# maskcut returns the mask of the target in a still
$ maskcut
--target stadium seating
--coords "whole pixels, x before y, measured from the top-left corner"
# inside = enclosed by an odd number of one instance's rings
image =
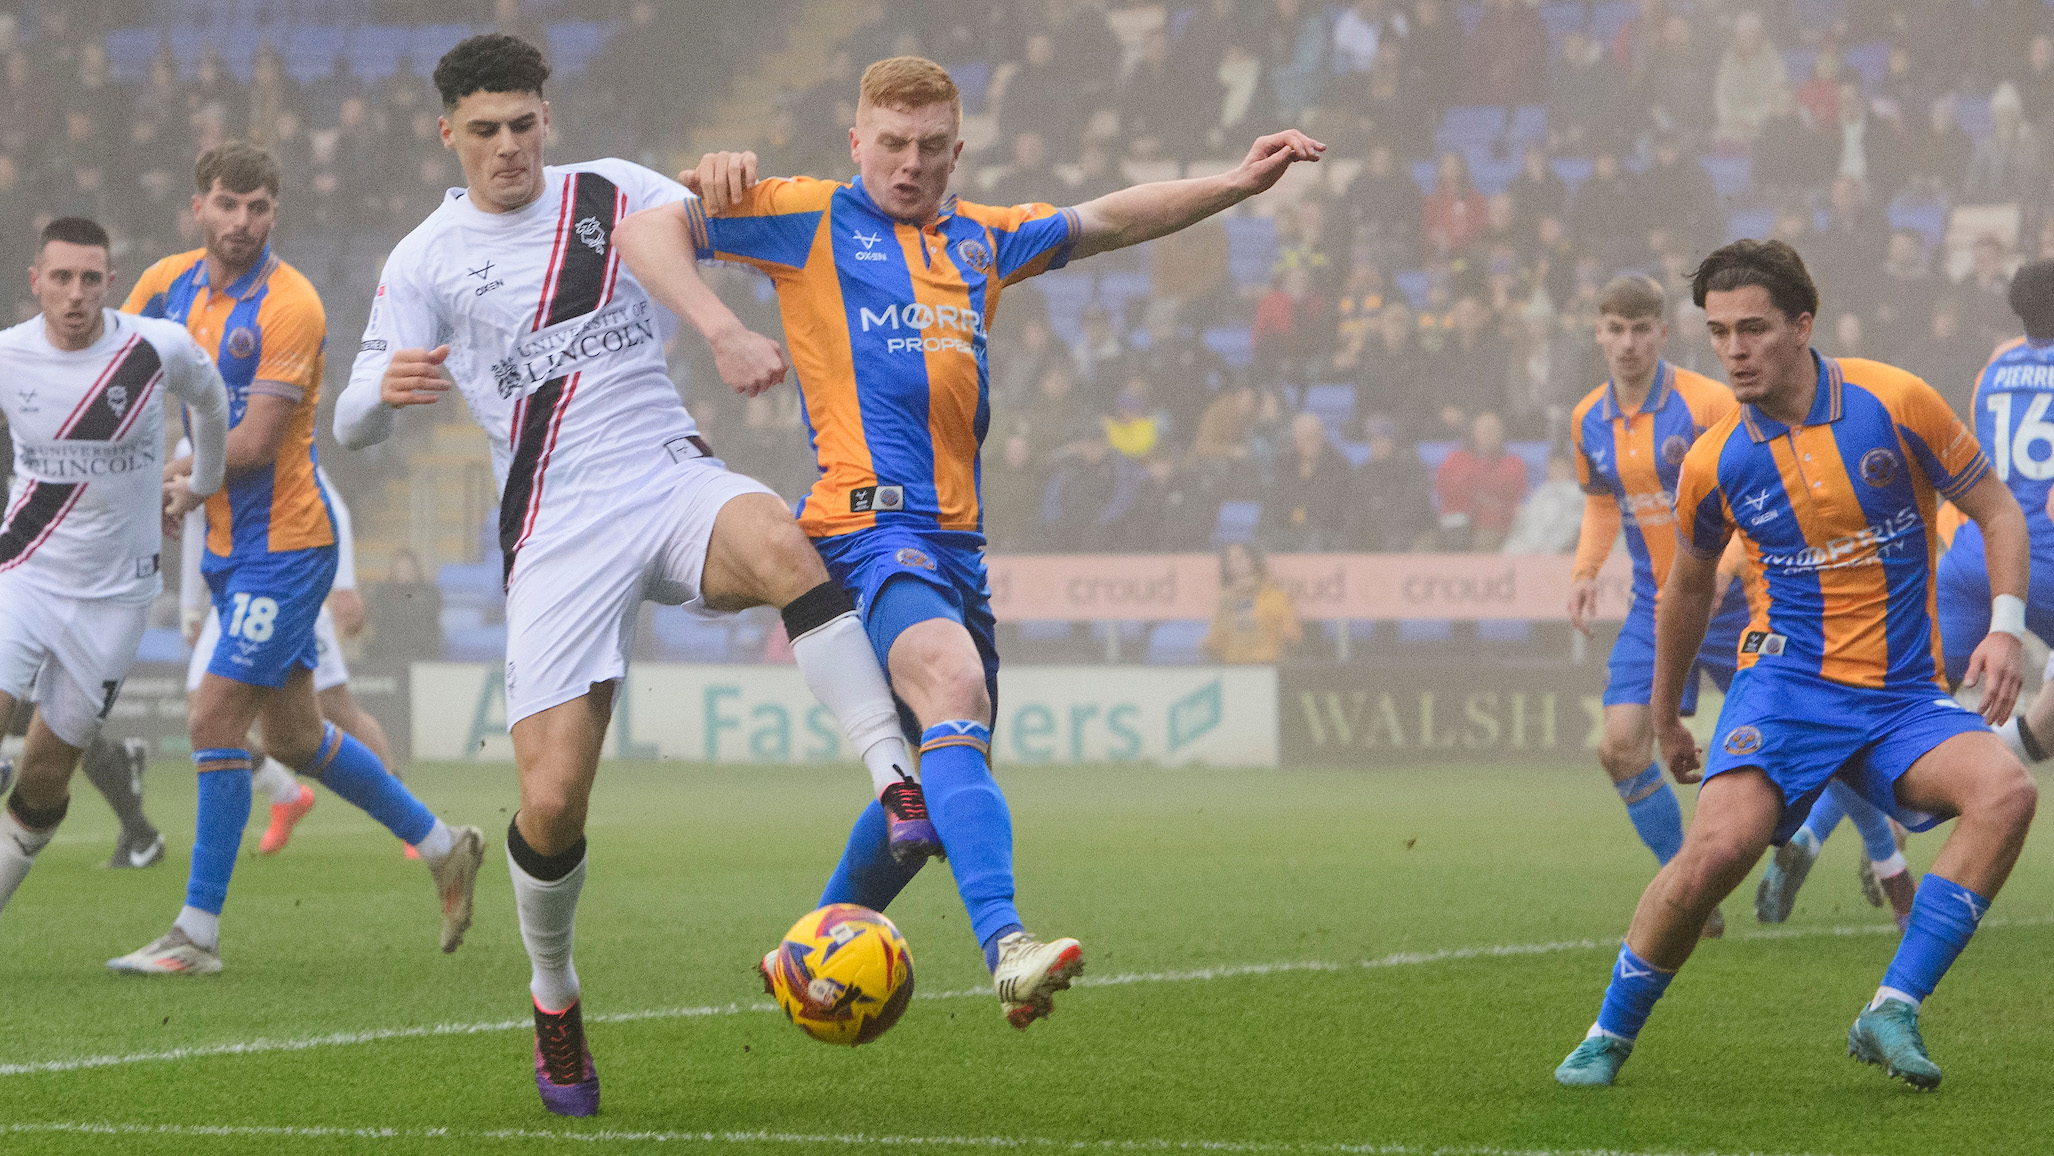
[[[731,623],[727,620],[713,619],[694,613],[681,606],[655,606],[651,616],[651,631],[661,658],[674,661],[720,662],[732,659]]]
[[[1357,389],[1353,384],[1342,383],[1309,386],[1305,393],[1303,409],[1317,416],[1326,427],[1330,435],[1336,435],[1346,430],[1354,416],[1357,403]]]
[[[1194,665],[1206,661],[1200,645],[1210,626],[1205,620],[1173,620],[1155,624],[1148,634],[1148,643],[1145,660],[1149,665]]]
[[[1262,514],[1262,505],[1259,501],[1235,500],[1221,503],[1211,540],[1216,547],[1232,543],[1247,543],[1252,541]]]
[[[1251,215],[1227,216],[1222,222],[1228,240],[1228,262],[1230,275],[1238,286],[1267,286],[1276,259],[1278,246],[1275,223],[1271,218]]]

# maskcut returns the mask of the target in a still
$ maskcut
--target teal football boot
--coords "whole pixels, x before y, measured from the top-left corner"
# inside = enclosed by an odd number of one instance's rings
[[[1794,905],[1795,898],[1813,865],[1817,852],[1800,832],[1775,852],[1759,883],[1755,904],[1758,921],[1767,924],[1779,924],[1787,920]]]
[[[1588,1037],[1559,1065],[1554,1074],[1559,1084],[1575,1087],[1599,1087],[1613,1084],[1619,1068],[1632,1053],[1633,1043],[1614,1036],[1599,1034]]]
[[[1928,1056],[1918,1025],[1918,1011],[1902,1001],[1892,999],[1862,1012],[1849,1030],[1848,1053],[1859,1061],[1883,1067],[1888,1076],[1902,1079],[1916,1090],[1926,1091],[1936,1089],[1942,1080],[1942,1071]]]

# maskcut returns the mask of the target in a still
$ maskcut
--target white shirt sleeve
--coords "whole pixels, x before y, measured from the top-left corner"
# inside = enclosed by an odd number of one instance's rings
[[[181,334],[182,339],[169,349],[165,367],[165,387],[187,406],[189,434],[193,443],[193,469],[187,485],[194,494],[206,497],[221,489],[225,470],[225,440],[229,426],[229,403],[225,385],[214,362],[195,342]]]
[[[435,300],[417,281],[419,254],[405,245],[388,258],[385,277],[377,289],[369,320],[346,388],[337,398],[334,432],[338,441],[347,448],[362,449],[389,438],[398,411],[381,400],[380,382],[395,352],[404,349],[431,349],[441,343],[445,330]]]
[[[357,590],[352,520],[350,512],[339,492],[323,469],[317,465],[316,469],[320,483],[328,495],[337,537],[338,557],[337,568],[331,588],[335,590]]]

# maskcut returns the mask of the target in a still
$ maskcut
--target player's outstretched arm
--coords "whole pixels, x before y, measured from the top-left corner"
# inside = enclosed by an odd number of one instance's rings
[[[780,344],[746,328],[696,272],[697,253],[683,202],[678,202],[642,210],[624,218],[614,231],[614,244],[647,293],[699,331],[711,348],[720,377],[738,393],[752,397],[784,381],[789,367]]]
[[[1071,254],[1075,258],[1126,247],[1176,232],[1273,187],[1293,162],[1317,162],[1327,146],[1293,129],[1259,137],[1239,167],[1215,176],[1141,184],[1114,192],[1075,207],[1080,229]]]
[[[1719,586],[1718,557],[1704,558],[1692,551],[1687,542],[1680,541],[1657,607],[1656,646],[1651,704],[1657,742],[1671,773],[1679,783],[1693,783],[1701,780],[1701,755],[1694,738],[1680,720],[1680,704],[1685,682],[1705,637]]]
[[[197,345],[188,342],[182,356],[174,356],[165,376],[166,389],[185,404],[192,452],[167,465],[163,477],[162,527],[167,534],[177,536],[186,514],[200,507],[222,485],[228,460],[229,404],[225,384],[215,364]]]
[[[2009,720],[2022,686],[2022,669],[2024,596],[2028,588],[2030,541],[2026,520],[2011,490],[1988,471],[1973,487],[1953,499],[1956,505],[1977,524],[1983,533],[1990,588],[1993,598],[1991,629],[1973,652],[1962,685],[1982,687],[1981,714],[1995,726]]]

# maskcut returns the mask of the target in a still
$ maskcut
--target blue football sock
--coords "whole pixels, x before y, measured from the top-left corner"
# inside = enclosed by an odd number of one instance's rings
[[[1845,803],[1846,796],[1834,788],[1840,787],[1849,795],[1855,795],[1851,787],[1830,780],[1826,789],[1820,793],[1800,830],[1805,836],[1809,849],[1815,854],[1848,813]]]
[[[1658,1000],[1674,977],[1674,972],[1663,972],[1639,957],[1623,942],[1597,1020],[1597,1027],[1606,1033],[1631,1041],[1636,1039]]]
[[[252,758],[247,750],[232,748],[195,749],[192,756],[197,772],[198,792],[194,842],[185,904],[217,916],[222,912],[243,833],[250,814],[252,795]]]
[[[873,799],[859,816],[851,833],[843,856],[820,899],[820,906],[838,903],[852,903],[882,912],[911,881],[925,862],[923,858],[908,865],[900,864],[890,853],[888,843],[888,819],[881,803]]]
[[[987,764],[990,729],[973,721],[957,720],[930,727],[922,734],[921,780],[927,803],[979,943],[990,941],[1005,928],[1022,924],[1013,902],[1012,832],[1008,807]]]
[[[1863,797],[1850,785],[1837,779],[1830,783],[1824,798],[1834,798],[1853,822],[1862,838],[1866,855],[1871,862],[1882,862],[1891,859],[1897,852],[1896,842],[1888,817],[1878,808]]]
[[[347,801],[360,808],[409,845],[420,843],[434,829],[435,817],[382,763],[369,748],[331,723],[324,723],[323,740],[315,757],[298,772],[316,779]]]
[[[1883,986],[1923,1002],[1969,941],[1983,915],[1987,912],[1991,901],[1929,871],[1920,881],[1903,938],[1883,980]]]
[[[1022,925],[1015,923],[998,928],[983,940],[982,947],[988,971],[995,971],[999,958],[999,942],[1007,936],[1025,930]]]
[[[1662,865],[1666,865],[1681,848],[1684,836],[1679,805],[1658,764],[1652,764],[1629,780],[1613,784],[1626,804],[1629,816],[1637,832]]]

